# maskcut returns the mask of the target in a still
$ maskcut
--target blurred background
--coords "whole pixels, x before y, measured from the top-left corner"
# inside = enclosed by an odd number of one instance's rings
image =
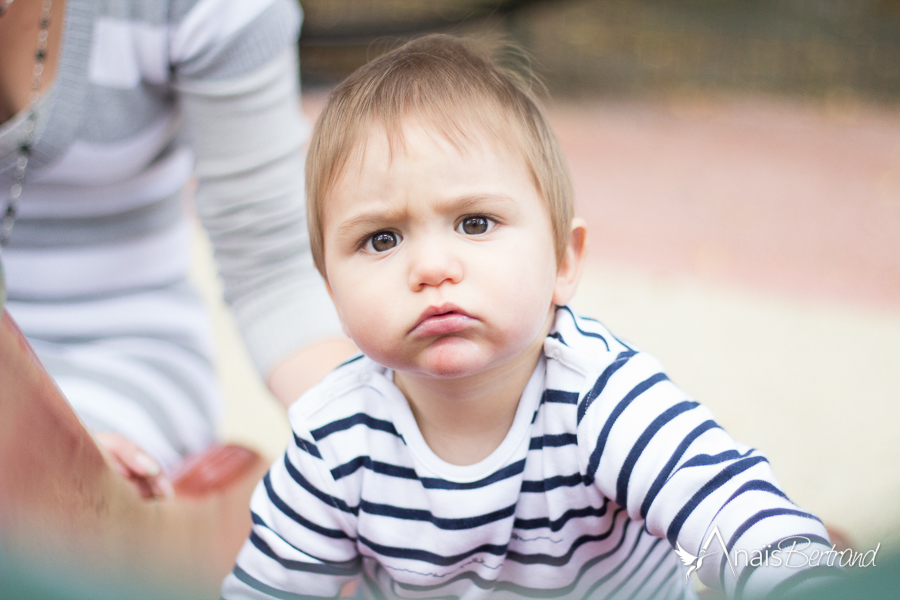
[[[734,437],[766,452],[788,496],[845,533],[860,551],[900,543],[900,313],[900,0],[348,0],[306,0],[301,52],[305,113],[314,120],[330,87],[361,64],[413,35],[437,31],[512,40],[524,48],[549,89],[548,113],[569,160],[577,196],[577,212],[588,221],[590,251],[575,307],[605,322],[617,335],[660,357],[676,384],[710,407]],[[194,275],[213,307],[219,346],[219,373],[230,402],[222,436],[260,448],[273,458],[286,445],[288,430],[281,411],[256,380],[220,299],[206,241],[198,232]]]

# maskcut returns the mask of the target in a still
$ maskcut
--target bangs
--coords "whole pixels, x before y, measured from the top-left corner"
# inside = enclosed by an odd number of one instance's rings
[[[457,39],[442,35],[431,35],[414,41],[382,56],[358,70],[334,90],[316,124],[307,160],[307,205],[311,247],[316,266],[324,276],[322,228],[322,218],[329,193],[343,174],[351,157],[364,154],[366,141],[373,130],[382,129],[386,134],[391,158],[404,148],[404,125],[414,121],[440,135],[462,152],[476,144],[487,143],[525,161],[537,189],[546,203],[553,227],[558,261],[566,245],[572,216],[571,186],[566,166],[556,140],[545,121],[529,82],[519,74],[491,63]]]

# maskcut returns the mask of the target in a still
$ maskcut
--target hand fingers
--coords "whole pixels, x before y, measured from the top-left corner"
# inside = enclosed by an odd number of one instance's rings
[[[97,433],[95,437],[111,455],[115,459],[134,475],[145,477],[155,477],[161,473],[161,469],[156,461],[144,452],[135,444],[122,435],[113,433]]]
[[[173,496],[174,492],[171,482],[163,472],[158,463],[135,444],[122,435],[111,433],[98,433],[94,435],[98,441],[108,452],[117,471],[133,483],[142,497],[147,498],[168,498]]]
[[[154,498],[172,498],[175,494],[173,486],[169,478],[162,474],[155,477],[146,479]]]

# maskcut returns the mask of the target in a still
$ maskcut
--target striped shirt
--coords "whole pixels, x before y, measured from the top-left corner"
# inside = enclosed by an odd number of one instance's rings
[[[207,314],[186,280],[192,251],[192,225],[186,209],[184,185],[196,175],[196,211],[212,241],[225,292],[255,365],[263,375],[292,352],[317,339],[339,334],[340,325],[309,251],[303,190],[303,150],[310,129],[298,110],[296,43],[301,17],[296,0],[67,0],[56,79],[38,106],[34,143],[16,222],[3,256],[9,296],[8,308],[83,421],[93,430],[120,432],[152,454],[167,469],[177,466],[184,455],[203,450],[212,439],[222,403],[211,363],[212,346]],[[26,124],[27,109],[0,126],[0,211],[5,209]]]
[[[683,567],[672,549],[678,544],[694,556],[715,525],[731,551],[757,549],[794,536],[804,536],[823,549],[830,547],[821,521],[793,505],[777,486],[763,455],[732,440],[715,422],[708,410],[689,398],[669,380],[656,360],[618,340],[596,321],[559,309],[538,365],[522,395],[513,424],[501,445],[489,457],[471,466],[446,464],[427,447],[403,394],[393,385],[391,371],[362,356],[340,367],[290,409],[294,441],[257,487],[251,502],[254,527],[222,589],[224,598],[334,597],[345,583],[361,575],[361,589],[367,598],[488,598],[539,597],[590,598],[693,598]],[[734,574],[720,552],[702,563],[701,579],[731,595],[754,595],[809,578],[809,571],[739,566]]]

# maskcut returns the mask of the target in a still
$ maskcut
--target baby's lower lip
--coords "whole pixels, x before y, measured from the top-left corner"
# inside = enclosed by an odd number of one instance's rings
[[[428,336],[454,333],[462,330],[471,325],[473,319],[467,315],[455,312],[452,312],[430,317],[421,322],[414,328],[413,332],[421,335]]]

